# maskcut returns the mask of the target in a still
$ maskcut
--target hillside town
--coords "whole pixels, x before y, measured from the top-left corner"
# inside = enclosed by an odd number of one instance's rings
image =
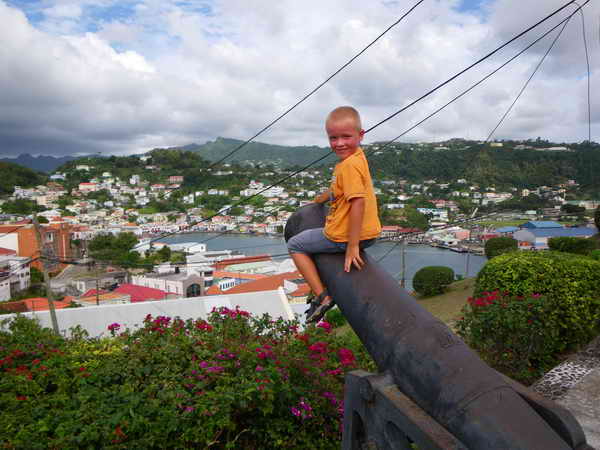
[[[257,171],[251,164],[243,167],[226,164],[218,169],[205,169],[210,180],[248,179],[248,183],[234,189],[223,183],[215,183],[222,187],[195,189],[187,186],[185,176],[163,168],[153,160],[151,153],[132,157],[137,168],[125,179],[104,168],[79,162],[50,174],[46,184],[30,187],[14,186],[14,191],[2,201],[3,206],[25,202],[38,208],[39,238],[31,214],[5,214],[0,229],[0,256],[4,278],[0,283],[0,301],[8,302],[30,287],[31,267],[48,270],[55,276],[53,287],[63,300],[55,302],[56,307],[98,305],[246,292],[283,288],[291,303],[303,303],[309,291],[290,260],[278,263],[268,255],[247,257],[234,251],[211,252],[204,243],[168,244],[156,240],[163,235],[182,235],[199,232],[280,235],[293,210],[308,203],[329,184],[331,167],[296,172],[292,181],[282,184],[275,181],[295,173],[291,170],[275,167]],[[382,239],[397,240],[408,234],[408,243],[428,244],[458,251],[469,251],[481,254],[484,241],[495,236],[514,236],[522,250],[547,248],[548,237],[563,236],[589,237],[595,234],[590,213],[600,206],[600,201],[592,199],[575,200],[579,184],[573,179],[554,186],[540,186],[530,189],[483,187],[463,178],[442,182],[427,178],[418,183],[403,179],[376,179],[374,183],[383,224]],[[130,233],[139,241],[133,249],[143,256],[166,247],[180,255],[177,261],[164,261],[133,270],[109,265],[99,274],[90,274],[88,245],[96,236]],[[554,206],[527,210],[488,212],[503,202],[527,200],[533,196]],[[11,308],[24,311],[47,308],[47,299],[18,299],[19,305]],[[87,265],[79,277],[64,275],[78,271],[77,264]],[[40,245],[50,261],[39,261]],[[477,211],[488,211],[485,221]],[[368,148],[377,154],[378,144]],[[552,148],[547,151],[567,151],[562,148]],[[168,204],[174,205],[173,210],[164,210]]]

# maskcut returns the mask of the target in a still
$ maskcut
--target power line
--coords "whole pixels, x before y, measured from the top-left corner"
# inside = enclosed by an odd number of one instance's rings
[[[506,111],[502,116],[499,121],[486,138],[485,142],[489,141],[498,128],[503,122],[528,86],[530,82],[533,78],[560,37],[568,24],[572,16],[572,15],[567,18],[562,27],[553,40],[551,44],[546,51],[525,83],[517,95],[514,100]],[[578,7],[579,11],[582,10]]]
[[[476,66],[519,38],[560,12],[571,4],[576,0],[572,0],[567,3],[555,11],[520,33],[515,36],[491,52],[481,58],[445,81],[441,83],[417,99],[387,117],[374,125],[365,131],[366,134],[394,117],[430,95],[457,78],[469,70]],[[584,5],[588,3],[591,0],[587,0]]]
[[[404,111],[466,72],[525,34],[538,26],[574,2],[573,0],[528,28],[469,66],[434,88],[419,98],[395,113],[383,120],[368,129],[365,133],[369,132],[401,112]],[[547,32],[507,62],[470,88],[409,129],[384,145],[383,149],[437,113],[484,81],[521,54],[549,33]],[[290,175],[268,186],[252,196],[238,202],[226,209],[227,210],[240,205],[259,195],[263,192],[284,182],[321,161],[333,153],[327,153],[327,154],[303,167],[303,168],[294,172]],[[170,232],[162,235],[149,241],[151,243],[172,235],[179,234],[179,232]],[[210,220],[219,214],[215,214],[196,223],[195,225]],[[555,29],[568,19],[564,19],[561,22],[550,30],[551,31]],[[582,5],[584,6],[591,0],[588,0]],[[203,242],[219,237],[216,236]]]
[[[207,170],[211,169],[225,160],[240,150],[275,124],[316,92],[364,53],[389,31],[397,25],[425,0],[420,0],[414,5],[404,14],[400,18],[381,33],[365,47],[337,70],[297,102],[251,137],[238,146],[233,150],[217,161],[209,166]]]
[[[391,144],[419,126],[427,120],[436,115],[450,105],[474,89],[510,63],[520,56],[530,48],[548,35],[553,31],[566,22],[571,16],[569,16],[547,31],[519,52],[474,84],[428,115],[391,140],[385,143],[379,150],[382,150]]]
[[[587,42],[585,22],[585,16],[583,12],[582,7],[576,2],[574,3],[579,6],[578,11],[579,9],[582,25],[582,30],[583,40],[586,58],[587,70],[587,95],[588,117],[588,142],[592,143],[591,142],[591,103],[590,96],[591,92],[590,79],[590,65],[588,49]]]

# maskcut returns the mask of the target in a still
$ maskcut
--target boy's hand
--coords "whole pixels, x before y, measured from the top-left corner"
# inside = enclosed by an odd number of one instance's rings
[[[361,270],[364,262],[360,256],[360,250],[358,245],[350,245],[349,243],[346,249],[345,256],[344,271],[349,273],[353,264],[358,270]]]

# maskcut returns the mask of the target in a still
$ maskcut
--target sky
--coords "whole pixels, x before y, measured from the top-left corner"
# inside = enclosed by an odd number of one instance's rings
[[[307,94],[398,19],[417,1],[383,0],[277,0],[0,0],[0,156],[13,156],[24,153],[58,156],[97,153],[122,155],[213,140],[220,136],[247,140]],[[566,3],[556,0],[427,0],[327,84],[256,140],[281,145],[327,145],[323,123],[328,111],[339,105],[354,105],[361,113],[365,130],[388,117]],[[574,142],[588,139],[587,74],[581,18],[576,14],[494,137],[498,139],[533,139],[540,137],[557,142]],[[454,137],[485,139],[516,97],[550,45],[558,29],[498,73],[433,118],[402,137],[401,141],[439,141]],[[576,9],[570,4],[565,10],[446,86],[367,134],[364,142],[384,141],[395,137],[499,66]],[[594,93],[600,86],[600,2],[592,0],[584,9],[591,74],[592,141],[600,141],[600,96]]]

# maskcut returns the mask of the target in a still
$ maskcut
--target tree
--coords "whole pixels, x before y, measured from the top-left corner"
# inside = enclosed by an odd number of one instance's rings
[[[169,246],[165,245],[161,248],[161,249],[157,251],[157,255],[160,257],[161,261],[165,262],[170,260],[172,253],[172,252]]]
[[[501,254],[517,250],[518,248],[518,241],[510,237],[495,237],[488,240],[485,245],[485,254],[488,259],[491,259]]]
[[[20,198],[13,201],[8,201],[4,203],[1,207],[3,212],[8,214],[12,214],[29,215],[36,212],[40,212],[46,210],[35,202],[31,200],[23,199]]]
[[[88,247],[92,258],[100,260],[113,262],[120,265],[130,266],[140,261],[138,252],[132,251],[133,247],[138,243],[137,237],[132,233],[120,233],[116,236],[112,234],[102,234],[98,235],[91,240]]]
[[[42,216],[37,217],[38,223],[42,223],[46,224],[50,222],[49,221],[46,217]]]
[[[600,206],[598,206],[595,211],[594,216],[594,220],[596,227],[600,234]]]
[[[421,213],[414,208],[406,206],[404,210],[405,219],[401,223],[402,226],[413,228],[417,228],[421,230],[427,230],[429,227],[429,220],[426,215]]]

